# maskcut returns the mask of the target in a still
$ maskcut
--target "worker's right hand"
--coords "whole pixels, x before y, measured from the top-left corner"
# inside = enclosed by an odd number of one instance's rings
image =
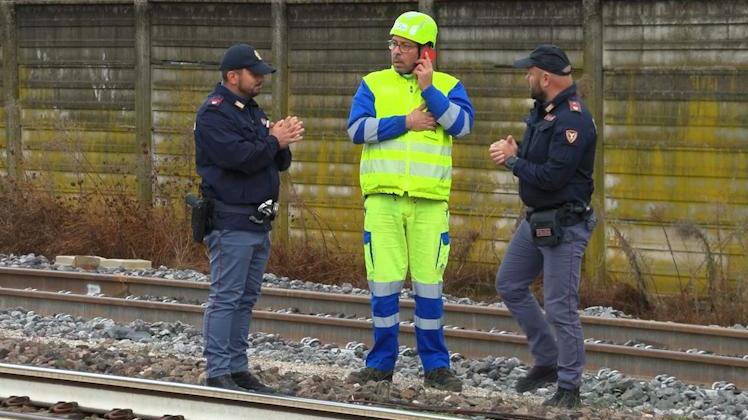
[[[290,116],[274,123],[270,129],[270,134],[274,136],[278,141],[281,150],[288,147],[288,145],[302,140],[304,131],[303,121],[294,116]]]
[[[419,131],[432,130],[436,128],[436,121],[431,113],[425,110],[426,108],[425,102],[406,116],[406,129],[414,131]]]

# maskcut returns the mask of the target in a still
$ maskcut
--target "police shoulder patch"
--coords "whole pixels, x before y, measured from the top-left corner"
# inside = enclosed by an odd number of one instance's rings
[[[208,97],[208,101],[209,105],[216,106],[220,105],[223,102],[224,98],[220,95],[216,95],[209,98]]]
[[[566,138],[569,144],[573,144],[577,139],[578,138],[578,134],[576,130],[573,130],[569,129],[565,131]]]
[[[571,111],[581,113],[581,104],[577,101],[569,100],[569,107]]]

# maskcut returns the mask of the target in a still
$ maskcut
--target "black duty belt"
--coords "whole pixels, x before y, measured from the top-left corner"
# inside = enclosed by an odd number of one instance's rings
[[[218,200],[214,200],[214,210],[218,212],[238,214],[247,216],[256,214],[257,210],[257,205],[253,204],[243,205],[233,205],[224,203]]]
[[[278,210],[278,203],[270,199],[263,203],[257,204],[237,205],[227,204],[218,200],[214,200],[214,211],[221,213],[230,213],[248,216],[250,221],[256,224],[263,224],[274,219]]]
[[[588,205],[576,203],[564,203],[563,205],[552,207],[537,208],[527,207],[526,215],[525,218],[529,223],[532,213],[551,210],[556,210],[556,216],[558,219],[560,225],[566,227],[575,225],[585,220],[593,213],[593,209]]]

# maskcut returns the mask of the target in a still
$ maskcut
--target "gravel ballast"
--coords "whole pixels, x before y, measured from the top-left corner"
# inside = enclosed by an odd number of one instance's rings
[[[515,383],[529,368],[516,358],[494,357],[472,360],[457,354],[451,356],[453,367],[466,386],[461,395],[423,389],[420,362],[414,349],[402,347],[393,385],[387,388],[344,384],[347,372],[364,367],[366,344],[353,342],[343,347],[323,344],[311,337],[298,342],[286,341],[276,335],[257,333],[251,335],[249,355],[255,372],[270,384],[285,393],[336,401],[416,401],[421,404],[544,415],[554,413],[571,418],[635,418],[655,416],[692,417],[714,419],[748,419],[748,395],[729,383],[719,382],[706,387],[682,383],[675,378],[664,374],[648,380],[630,378],[618,371],[603,369],[592,375],[585,375],[581,392],[585,407],[575,412],[548,411],[539,404],[555,392],[555,386],[519,395],[513,389]],[[201,332],[183,323],[147,323],[139,321],[124,325],[100,318],[86,320],[63,314],[48,318],[19,308],[0,310],[0,362],[14,363],[199,384],[204,380]],[[341,286],[319,284],[265,274],[264,286],[324,292],[367,295],[368,291],[345,284]],[[99,273],[206,282],[210,277],[193,270],[176,270],[160,267],[146,270],[98,269]],[[51,264],[45,257],[33,255],[0,255],[0,267],[32,268],[65,271],[91,271]],[[620,318],[630,317],[612,308],[592,307],[581,312],[587,315]],[[469,299],[446,296],[446,302],[487,306],[485,302],[474,302]],[[410,290],[403,290],[403,297],[410,297]],[[741,324],[732,328],[745,329]]]

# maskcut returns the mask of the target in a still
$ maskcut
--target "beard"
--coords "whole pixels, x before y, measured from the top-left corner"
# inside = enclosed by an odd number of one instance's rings
[[[545,92],[543,91],[539,85],[535,85],[530,87],[531,93],[531,98],[542,103],[546,101],[547,96]]]
[[[244,97],[248,99],[253,98],[259,94],[262,86],[260,84],[259,86],[255,85],[256,86],[243,86],[239,88],[239,90]]]

